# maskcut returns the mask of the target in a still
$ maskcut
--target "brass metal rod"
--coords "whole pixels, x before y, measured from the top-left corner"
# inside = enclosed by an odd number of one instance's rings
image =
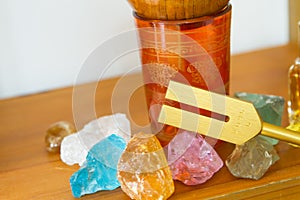
[[[300,145],[300,133],[295,131],[289,130],[282,127],[277,126],[267,123],[263,122],[263,127],[261,133],[263,135],[278,139],[284,141],[298,145]]]

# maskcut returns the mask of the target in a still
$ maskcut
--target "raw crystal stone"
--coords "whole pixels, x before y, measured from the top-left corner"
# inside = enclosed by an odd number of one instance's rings
[[[172,179],[172,175],[169,167],[163,150],[159,142],[155,136],[151,134],[139,133],[134,136],[128,143],[126,148],[121,157],[118,164],[118,179],[120,182],[122,190],[132,199],[141,199],[145,200],[166,199],[171,196],[174,191],[174,184]]]
[[[61,143],[63,139],[63,138],[76,132],[76,130],[73,124],[70,123],[65,121],[61,121],[50,125],[51,126],[47,129],[45,139],[46,147],[47,151],[52,152],[59,152],[60,150]]]
[[[263,121],[279,126],[281,125],[282,116],[284,107],[284,102],[285,102],[283,97],[271,95],[252,94],[250,93],[240,92],[235,94],[236,97],[243,100],[252,102],[253,104],[260,116]],[[262,137],[266,139],[275,146],[279,141],[276,139],[260,135],[259,137]]]
[[[255,137],[242,145],[236,145],[235,149],[230,156],[226,159],[226,165],[232,174],[237,177],[255,179],[260,179],[264,175],[271,165],[275,163],[279,158],[273,146],[278,143],[278,140],[260,135]],[[278,96],[268,95],[253,94],[247,93],[241,92],[243,93],[236,93],[235,96],[243,100],[252,102],[259,114],[263,121],[276,125],[280,126],[284,105],[284,99]]]
[[[166,148],[167,156],[169,165],[171,169],[174,180],[178,180],[182,182],[187,185],[195,185],[200,184],[205,182],[209,179],[223,166],[223,162],[219,156],[216,152],[202,137],[202,136],[196,133],[185,131],[177,134],[168,145]]]
[[[82,130],[81,130],[75,134],[65,137],[62,142],[61,147],[61,153],[60,157],[63,162],[69,165],[78,164],[81,166],[85,160],[88,152],[94,145],[106,137],[112,134],[115,134],[121,137],[127,142],[130,138],[131,132],[130,127],[130,123],[125,114],[118,113],[113,115],[101,117],[97,119],[90,122],[84,126]]]
[[[226,165],[231,173],[236,177],[253,179],[258,180],[264,175],[271,165],[275,163],[279,158],[272,144],[263,138],[259,137],[255,137],[242,145],[236,145],[235,149],[230,156],[226,159]]]
[[[102,140],[92,147],[88,153],[86,160],[81,168],[71,176],[70,181],[72,192],[74,196],[78,198],[82,196],[82,195],[94,193],[101,190],[111,190],[115,189],[120,186],[120,184],[117,179],[117,167],[118,161],[120,157],[126,146],[126,142],[120,137],[114,134],[113,134],[108,137]]]

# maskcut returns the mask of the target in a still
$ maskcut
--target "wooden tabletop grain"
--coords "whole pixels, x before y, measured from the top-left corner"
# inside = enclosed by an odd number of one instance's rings
[[[69,178],[80,167],[67,165],[60,161],[59,154],[51,154],[46,151],[44,140],[46,129],[53,123],[61,120],[74,122],[79,130],[86,123],[94,118],[118,112],[124,112],[128,113],[133,124],[133,129],[138,130],[138,126],[147,126],[148,120],[142,84],[141,73],[125,77],[121,80],[116,78],[74,87],[65,88],[33,95],[0,100],[0,199],[7,199],[11,200],[18,199],[74,199],[71,193]],[[224,166],[212,179],[204,184],[196,186],[186,186],[179,182],[175,182],[176,191],[170,199],[246,199],[295,199],[300,198],[300,150],[291,146],[281,141],[276,147],[280,158],[269,170],[262,179],[257,181],[244,179],[239,179],[232,176]],[[241,91],[264,94],[270,94],[282,96],[287,100],[287,72],[297,55],[297,50],[289,45],[232,56],[231,67],[230,93]],[[82,199],[100,199],[121,200],[130,199],[119,189],[112,191],[104,191],[82,197]],[[225,143],[217,149],[217,150],[224,161],[234,148],[232,144]],[[286,106],[282,124],[284,126],[288,125]],[[129,98],[128,102],[123,100]],[[133,92],[129,92],[131,88]]]

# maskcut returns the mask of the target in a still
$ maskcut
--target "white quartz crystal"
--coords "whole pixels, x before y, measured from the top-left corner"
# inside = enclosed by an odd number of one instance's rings
[[[125,114],[118,113],[108,116],[104,116],[90,122],[83,127],[83,129],[74,134],[68,136],[64,138],[61,144],[60,154],[61,160],[65,163],[69,165],[78,164],[81,166],[85,160],[89,150],[97,143],[101,140],[110,135],[115,134],[123,138],[127,143],[131,136],[130,123]]]

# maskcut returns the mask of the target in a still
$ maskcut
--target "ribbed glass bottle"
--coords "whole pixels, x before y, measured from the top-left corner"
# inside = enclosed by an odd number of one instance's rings
[[[289,95],[288,108],[289,120],[290,124],[299,123],[300,121],[300,20],[298,23],[298,56],[295,61],[293,65],[289,68],[288,77]]]

